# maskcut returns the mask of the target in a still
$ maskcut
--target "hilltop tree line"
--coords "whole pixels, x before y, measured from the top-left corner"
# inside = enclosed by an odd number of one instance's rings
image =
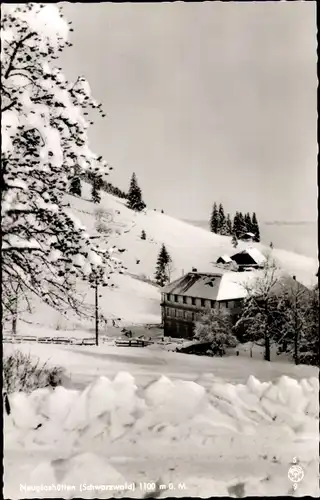
[[[146,206],[142,198],[142,191],[138,184],[137,178],[135,173],[132,174],[128,193],[126,193],[111,183],[103,180],[102,175],[99,171],[95,172],[82,172],[80,166],[75,166],[71,175],[69,178],[69,193],[81,197],[82,195],[82,191],[81,180],[91,184],[91,198],[94,203],[100,203],[101,199],[100,190],[104,191],[108,193],[123,199],[127,199],[127,207],[135,211],[142,211]],[[108,168],[112,170],[112,167]]]
[[[91,193],[93,202],[98,203],[100,202],[100,198],[99,191],[101,190],[108,193],[118,197],[119,198],[126,199],[128,195],[123,191],[119,188],[113,185],[112,183],[102,179],[102,175],[97,172],[82,172],[79,166],[75,166],[71,175],[69,179],[69,193],[81,197],[82,195],[82,188],[81,181],[87,182],[91,184],[92,188]]]
[[[260,230],[255,211],[251,216],[249,212],[245,214],[237,211],[232,220],[229,213],[225,214],[224,207],[220,202],[219,207],[215,201],[212,211],[210,221],[210,231],[216,234],[228,236],[233,236],[234,238],[241,239],[242,235],[248,232],[254,233],[256,242],[260,242]]]

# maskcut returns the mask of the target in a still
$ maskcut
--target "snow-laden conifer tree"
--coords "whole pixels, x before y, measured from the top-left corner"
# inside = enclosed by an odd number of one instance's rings
[[[88,124],[83,117],[83,111],[93,107],[102,114],[101,106],[90,96],[90,87],[84,78],[80,77],[73,83],[67,82],[59,67],[55,67],[55,61],[62,50],[71,44],[68,40],[69,27],[62,15],[61,7],[29,3],[24,5],[2,5],[1,32],[1,91],[2,141],[1,164],[2,206],[2,296],[3,306],[10,311],[12,299],[11,286],[15,282],[26,294],[34,293],[50,305],[59,308],[69,305],[76,307],[78,303],[74,291],[74,285],[76,277],[87,278],[95,273],[102,282],[121,264],[112,255],[113,249],[95,247],[85,230],[68,209],[63,201],[68,185],[69,172],[77,165],[84,171],[100,172],[107,165],[89,149],[87,135]]]
[[[157,261],[155,277],[155,281],[162,287],[167,283],[170,281],[170,265],[172,262],[172,260],[164,244],[163,243],[159,253]]]
[[[259,225],[257,219],[256,214],[257,213],[253,212],[252,219],[252,231],[255,235],[256,241],[259,242],[260,242],[260,234]]]
[[[128,194],[128,201],[127,206],[131,209],[137,211],[142,211],[146,206],[142,199],[142,193],[140,188],[138,185],[136,175],[137,174],[133,173],[130,184],[130,186]]]
[[[252,229],[252,223],[250,214],[249,212],[245,214],[244,219],[245,224],[246,232],[253,232]]]
[[[226,227],[226,220],[223,206],[220,202],[218,212],[217,233],[220,234],[226,235],[227,228]]]
[[[232,223],[230,214],[228,212],[226,220],[227,234],[228,235],[232,235]]]
[[[210,228],[211,232],[216,233],[217,233],[218,229],[218,210],[216,202],[215,202],[213,206],[213,207],[210,219]]]
[[[239,238],[240,234],[240,225],[239,216],[239,212],[237,211],[234,217],[233,222],[233,229],[232,227],[233,234],[237,237],[235,238]]]

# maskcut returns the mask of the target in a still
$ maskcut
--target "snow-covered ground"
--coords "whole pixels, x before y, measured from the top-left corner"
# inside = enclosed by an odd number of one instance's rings
[[[101,498],[110,496],[143,497],[151,493],[153,481],[159,485],[158,496],[233,496],[254,495],[265,496],[293,494],[292,484],[288,478],[288,470],[295,456],[306,473],[294,495],[318,495],[318,370],[313,367],[294,365],[279,359],[267,364],[260,355],[249,358],[248,351],[218,359],[171,352],[157,345],[139,349],[114,347],[108,343],[98,346],[71,346],[25,343],[20,345],[4,344],[4,354],[16,349],[39,357],[42,362],[65,368],[64,386],[54,390],[40,389],[28,396],[22,393],[10,396],[12,414],[5,416],[5,498],[64,497]],[[160,246],[165,244],[173,260],[172,280],[195,267],[200,271],[209,272],[220,254],[234,254],[230,238],[216,235],[151,210],[138,214],[126,209],[124,201],[103,193],[100,207],[104,212],[104,218],[112,228],[112,234],[99,237],[125,251],[120,255],[129,273],[115,277],[118,288],[102,288],[100,292],[100,313],[110,320],[121,318],[120,324],[138,327],[149,337],[146,324],[160,324],[160,289],[151,283]],[[17,323],[19,335],[88,337],[93,334],[93,321],[80,320],[69,311],[57,312],[38,302],[32,302],[33,313],[24,313]],[[282,267],[308,286],[314,284],[317,264],[313,259],[274,249],[272,254]],[[99,208],[89,201],[91,188],[83,183],[83,199],[67,196],[71,211],[82,221],[90,235],[97,236],[95,211]],[[110,485],[128,488],[127,491],[78,490],[81,484]],[[93,304],[95,293],[84,284],[78,286],[86,304]],[[110,337],[119,336],[120,330],[101,325],[101,333]],[[73,488],[69,492],[55,489],[58,484]],[[39,491],[27,491],[23,488],[37,486]],[[146,232],[147,240],[140,240],[141,230]],[[150,331],[150,336],[159,336],[159,331]],[[51,487],[51,491],[41,490],[41,485]],[[249,246],[240,242],[238,251]]]
[[[126,249],[119,256],[128,270],[128,274],[114,276],[114,280],[118,287],[114,289],[100,288],[100,312],[110,320],[120,318],[123,325],[160,323],[160,289],[149,281],[153,279],[158,253],[163,242],[165,244],[173,260],[172,280],[195,268],[200,272],[210,272],[213,268],[213,264],[221,254],[233,255],[236,250],[232,247],[231,238],[214,234],[151,209],[138,213],[128,209],[125,201],[101,191],[101,202],[98,206],[90,201],[90,186],[82,182],[82,199],[68,194],[65,201],[71,205],[69,209],[86,228],[89,235],[99,237],[102,243],[111,246],[115,245],[120,249]],[[93,325],[93,320],[81,321],[70,311],[54,311],[45,305],[34,300],[32,304],[33,308],[32,314],[24,313],[24,318],[29,321],[60,330],[89,330]],[[286,251],[273,249],[272,256],[280,266],[307,286],[315,284],[317,279],[315,275],[318,267],[316,260]],[[86,304],[94,305],[94,291],[85,284],[79,282],[78,289]],[[102,211],[100,220],[111,233],[97,233],[97,210]],[[258,244],[253,245],[267,254],[270,249]],[[249,244],[240,241],[237,251],[247,248]],[[146,241],[140,238],[143,229],[146,233]]]
[[[249,352],[240,352],[240,356],[230,355],[222,358],[192,355],[168,351],[170,344],[165,349],[158,345],[143,348],[117,347],[108,343],[97,346],[75,346],[52,344],[22,343],[24,344],[3,344],[4,354],[11,354],[15,349],[39,359],[44,363],[54,366],[62,366],[65,370],[65,384],[72,388],[83,388],[100,376],[114,377],[120,371],[128,371],[134,376],[139,384],[145,386],[162,375],[175,379],[182,379],[196,382],[206,387],[213,380],[220,380],[230,383],[245,383],[251,374],[262,381],[274,381],[278,376],[286,375],[298,380],[302,378],[317,377],[319,372],[316,367],[304,365],[296,366],[287,360],[277,360],[277,356],[273,353],[272,362],[264,362],[262,353],[256,351],[253,358],[249,358]]]
[[[253,375],[243,384],[232,384],[213,379],[206,388],[194,382],[171,379],[164,376],[143,388],[137,384],[133,376],[126,372],[121,372],[112,380],[105,377],[98,378],[81,391],[59,388],[53,390],[40,388],[29,395],[21,393],[10,395],[12,413],[4,418],[5,453],[4,498],[37,498],[57,497],[106,498],[111,496],[144,497],[153,489],[152,483],[158,484],[158,496],[231,496],[318,495],[318,378],[297,380],[283,376],[275,382],[260,383]],[[303,468],[304,476],[295,493],[288,477],[288,470],[295,460]],[[58,494],[56,485],[61,485]]]

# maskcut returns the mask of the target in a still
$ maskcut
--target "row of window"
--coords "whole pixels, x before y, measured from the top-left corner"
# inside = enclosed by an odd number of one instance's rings
[[[195,306],[196,304],[196,298],[192,297],[190,297],[182,296],[182,303],[187,304],[187,299],[189,299],[189,302],[190,304]],[[178,303],[178,295],[175,295],[167,294],[167,301],[171,302],[170,301]],[[204,299],[200,299],[200,300],[204,303]]]
[[[180,309],[175,309],[171,307],[166,307],[165,311],[167,317],[180,318],[181,318],[193,321],[197,319],[197,318],[201,316],[201,313],[194,313],[196,312]],[[227,308],[227,309],[231,308],[235,306],[237,302],[240,304],[240,301],[230,301],[219,302],[211,301],[211,306],[212,308],[216,307],[219,311],[219,309]]]
[[[170,308],[166,307],[166,313],[167,317],[179,318],[188,320],[195,321],[200,315],[193,312],[184,310]]]
[[[183,299],[179,301],[178,295],[173,295],[167,294],[166,298],[168,302],[172,302],[192,305],[202,307],[209,307],[213,308],[217,307],[219,308],[222,303],[207,299],[198,299],[193,297],[179,296]],[[223,307],[228,308],[236,307],[241,305],[241,300],[233,300],[231,301],[223,301]]]

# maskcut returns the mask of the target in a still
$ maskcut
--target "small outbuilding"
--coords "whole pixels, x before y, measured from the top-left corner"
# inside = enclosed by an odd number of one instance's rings
[[[220,256],[216,262],[218,264],[228,264],[232,263],[232,260],[230,256],[226,255],[221,255],[223,256]]]
[[[256,237],[254,233],[250,232],[246,232],[239,236],[239,239],[243,241],[251,242],[255,242],[256,241]]]
[[[258,249],[254,248],[248,248],[231,256],[231,258],[238,266],[240,272],[248,268],[255,269],[259,269],[263,268],[266,262],[266,258]]]

